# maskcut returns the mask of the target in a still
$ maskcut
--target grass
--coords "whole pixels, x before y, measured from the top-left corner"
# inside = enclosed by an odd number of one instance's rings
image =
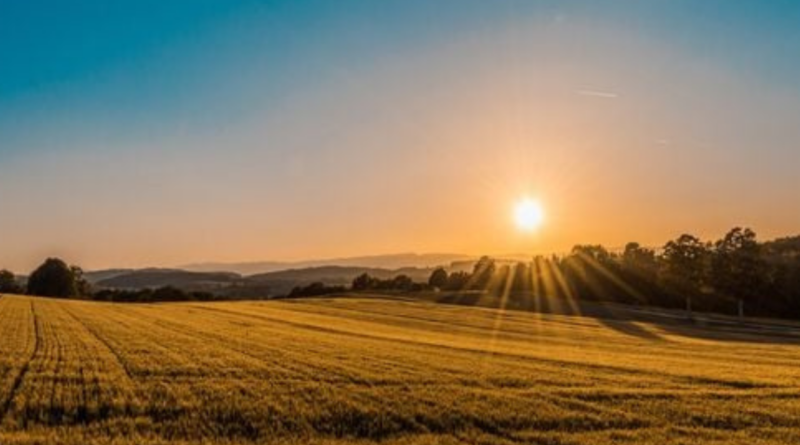
[[[291,301],[139,305],[94,303],[9,296],[0,298],[0,444],[83,443],[135,444],[192,443],[224,444],[273,443],[350,444],[376,442],[391,444],[583,444],[639,443],[652,444],[780,444],[796,442],[800,428],[800,345],[796,341],[747,333],[718,332],[698,327],[530,313],[377,298],[340,298]]]

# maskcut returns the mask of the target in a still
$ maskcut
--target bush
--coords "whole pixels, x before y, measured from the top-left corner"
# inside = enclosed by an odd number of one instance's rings
[[[221,299],[208,292],[188,292],[178,288],[170,286],[166,286],[155,289],[127,290],[108,289],[97,292],[93,295],[93,299],[97,301],[140,303],[165,302],[200,301],[211,301]]]
[[[0,270],[0,293],[11,293],[18,294],[23,292],[23,290],[17,282],[16,277],[13,273],[7,270]]]
[[[331,294],[345,292],[347,289],[343,286],[327,286],[323,283],[319,282],[315,282],[305,286],[298,286],[293,289],[287,297],[292,298],[310,296],[318,296]]]
[[[32,295],[66,298],[82,296],[88,293],[88,286],[85,280],[83,280],[81,269],[68,266],[63,260],[56,258],[49,258],[31,274],[28,281],[28,293]]]

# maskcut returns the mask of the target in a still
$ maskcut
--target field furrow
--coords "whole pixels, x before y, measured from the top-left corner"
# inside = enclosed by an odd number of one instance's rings
[[[696,327],[482,309],[375,298],[316,299],[276,302],[158,304],[145,305],[78,302],[12,296],[0,299],[0,365],[4,419],[0,429],[0,443],[27,445],[37,443],[221,443],[303,443],[342,444],[372,442],[415,444],[452,443],[685,443],[689,439],[706,443],[789,443],[800,425],[800,345],[766,336],[744,341],[741,336]]]

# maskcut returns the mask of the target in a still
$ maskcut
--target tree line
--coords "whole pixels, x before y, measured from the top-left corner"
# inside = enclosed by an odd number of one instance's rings
[[[507,299],[512,306],[532,308],[537,299],[554,298],[623,303],[747,315],[800,318],[800,237],[778,239],[767,243],[760,243],[752,229],[734,228],[719,240],[708,242],[690,234],[683,234],[658,249],[644,247],[634,242],[627,244],[622,251],[614,252],[600,245],[577,245],[567,255],[535,256],[530,261],[513,263],[484,256],[476,262],[471,272],[463,271],[448,272],[445,268],[435,268],[426,283],[415,282],[405,274],[383,280],[363,273],[348,286],[333,286],[318,282],[296,287],[286,296],[295,298],[353,291],[414,292],[437,290],[444,292],[477,292]],[[0,271],[0,293],[17,293],[66,298],[88,298],[106,301],[141,302],[164,301],[205,301],[222,298],[208,292],[190,292],[174,287],[137,290],[101,290],[93,292],[79,267],[69,265],[57,258],[50,258],[34,271],[23,289],[12,272]]]
[[[472,272],[448,272],[441,267],[431,274],[428,285],[445,291],[481,291],[497,296],[504,295],[517,305],[528,306],[537,298],[560,298],[623,303],[757,316],[772,316],[800,318],[800,237],[780,239],[769,243],[758,243],[755,232],[746,228],[734,228],[718,241],[705,242],[693,235],[685,234],[667,242],[660,250],[646,248],[635,242],[628,243],[621,252],[612,252],[600,245],[576,245],[568,255],[546,257],[538,256],[529,261],[511,264],[484,257],[477,261]]]
[[[61,298],[91,299],[99,301],[120,302],[196,301],[208,301],[217,299],[213,294],[206,292],[188,291],[172,286],[166,286],[153,289],[128,290],[122,289],[105,289],[94,291],[83,275],[83,271],[79,266],[69,265],[59,258],[49,258],[28,276],[27,286],[22,286],[11,271],[0,270],[0,293],[28,294],[38,296]]]

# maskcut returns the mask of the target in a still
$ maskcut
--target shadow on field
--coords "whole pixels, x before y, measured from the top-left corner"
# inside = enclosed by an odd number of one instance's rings
[[[729,316],[696,313],[691,317],[684,311],[626,305],[615,303],[604,303],[581,301],[569,301],[559,298],[533,298],[529,296],[511,296],[506,305],[506,309],[557,315],[592,317],[604,326],[626,335],[650,341],[667,341],[655,331],[660,331],[670,335],[717,341],[793,344],[800,344],[800,325],[778,320],[748,319],[740,320]],[[498,309],[500,304],[499,299],[480,292],[428,295],[422,298],[439,303],[484,307]],[[643,324],[650,325],[656,329],[647,329]]]
[[[481,299],[483,295],[481,292],[461,292],[459,293],[452,294],[444,296],[441,300],[437,301],[445,304],[454,304],[470,306],[474,306],[478,304]]]
[[[634,337],[637,337],[644,340],[657,341],[664,341],[665,339],[661,336],[653,332],[630,320],[613,320],[605,318],[598,318],[597,320],[604,326],[623,334]]]

